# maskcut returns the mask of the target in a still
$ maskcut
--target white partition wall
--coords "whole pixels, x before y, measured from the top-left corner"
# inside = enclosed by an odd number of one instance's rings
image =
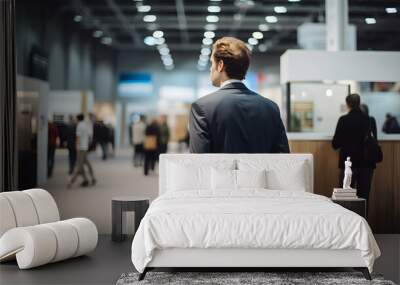
[[[372,82],[393,82],[400,81],[400,52],[372,51],[340,51],[336,52],[326,51],[296,50],[287,50],[281,57],[281,84],[296,81],[319,81],[330,80],[334,81],[343,80],[365,81]]]

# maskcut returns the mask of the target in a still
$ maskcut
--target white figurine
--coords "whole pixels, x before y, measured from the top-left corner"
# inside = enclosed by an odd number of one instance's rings
[[[344,164],[345,164],[344,176],[343,185],[343,189],[353,189],[351,188],[352,174],[352,169],[351,171],[352,162],[350,161],[350,157],[347,157],[347,159]]]

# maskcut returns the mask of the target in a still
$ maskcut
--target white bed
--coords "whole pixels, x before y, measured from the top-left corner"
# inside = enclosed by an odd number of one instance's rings
[[[348,267],[361,268],[367,279],[372,270],[374,261],[381,254],[366,220],[360,216],[337,205],[325,197],[313,194],[313,155],[301,154],[167,154],[160,157],[160,172],[159,189],[160,195],[151,205],[139,227],[132,244],[132,261],[137,270],[142,273],[141,279],[149,269],[157,267]],[[265,179],[266,183],[262,188],[259,184]]]

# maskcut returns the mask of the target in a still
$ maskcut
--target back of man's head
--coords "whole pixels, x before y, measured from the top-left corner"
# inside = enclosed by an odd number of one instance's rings
[[[346,102],[347,106],[352,110],[361,108],[360,107],[360,96],[358,94],[354,93],[349,95],[346,98]]]
[[[249,67],[250,63],[250,51],[244,42],[236,38],[230,37],[224,37],[219,39],[214,43],[212,55],[215,61],[217,62],[222,60],[224,64],[226,74],[229,78],[234,79],[243,80]]]
[[[77,117],[77,119],[79,122],[84,120],[84,114],[78,114]]]

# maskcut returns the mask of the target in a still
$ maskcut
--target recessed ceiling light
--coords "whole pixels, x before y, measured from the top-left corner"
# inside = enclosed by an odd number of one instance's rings
[[[210,2],[221,2],[223,0],[210,0]]]
[[[103,31],[99,30],[97,30],[93,32],[93,37],[97,38],[101,38],[99,37],[103,36]]]
[[[206,24],[205,27],[206,31],[207,30],[213,31],[217,29],[217,25],[213,24]]]
[[[327,89],[326,92],[326,96],[330,97],[334,94],[333,93],[332,89]]]
[[[170,52],[169,48],[165,47],[164,47],[160,49],[159,48],[159,53],[162,55],[166,55],[170,53]]]
[[[376,24],[376,19],[372,17],[368,17],[370,18],[365,18],[365,22],[368,24]]]
[[[171,60],[172,60],[172,58],[170,54],[165,54],[167,55],[162,55],[161,58],[163,61],[168,60],[166,61]]]
[[[110,37],[103,37],[101,41],[103,44],[108,45],[112,44],[112,38]]]
[[[248,41],[249,44],[252,45],[257,45],[258,44],[258,40],[254,38],[249,38]]]
[[[209,38],[204,38],[202,41],[203,44],[206,45],[211,45],[213,42],[213,40]]]
[[[146,13],[150,11],[151,10],[151,6],[150,5],[146,5],[138,4],[137,7],[137,11],[142,13]]]
[[[173,62],[172,58],[164,58],[166,59],[162,59],[162,60],[165,65],[172,65],[173,63]]]
[[[208,12],[213,13],[219,13],[221,10],[222,9],[218,6],[212,5],[214,6],[208,6]]]
[[[258,39],[258,40],[263,38],[263,33],[262,33],[258,31],[252,33],[253,38]]]
[[[155,22],[157,18],[155,15],[146,15],[143,17],[143,21],[146,22]]]
[[[201,54],[199,57],[199,59],[203,61],[207,61],[209,59],[208,55]]]
[[[234,20],[237,21],[241,21],[243,17],[242,14],[238,13],[237,13],[233,15]]]
[[[199,60],[198,63],[199,66],[207,66],[208,62],[208,61]]]
[[[300,2],[302,0],[287,0],[290,2]]]
[[[156,38],[162,38],[164,34],[163,31],[158,30],[153,32],[153,37]]]
[[[156,38],[155,41],[156,44],[159,45],[163,45],[165,42],[165,38]]]
[[[266,24],[260,24],[258,27],[260,31],[268,31],[269,30],[269,26]]]
[[[156,40],[155,38],[151,36],[148,36],[144,38],[144,42],[146,45],[153,46],[156,44]]]
[[[267,51],[267,45],[265,44],[260,44],[258,47],[258,48],[260,52],[264,52]]]
[[[159,50],[163,49],[164,48],[168,48],[167,44],[160,44],[162,45],[158,45],[157,48]]]
[[[210,38],[211,39],[215,37],[215,33],[212,31],[207,31],[205,32],[204,33],[204,37],[206,38]]]
[[[275,16],[266,16],[265,19],[268,23],[276,23],[278,20],[279,19]]]
[[[207,22],[211,23],[215,23],[219,21],[219,17],[215,15],[208,15],[206,18]]]
[[[397,8],[387,8],[385,9],[388,14],[398,13],[397,12]]]
[[[275,12],[278,13],[287,13],[287,8],[283,6],[275,6],[274,9]]]
[[[73,19],[75,22],[81,22],[82,20],[82,16],[80,15],[75,15]]]
[[[155,23],[151,23],[147,25],[146,28],[151,31],[153,31],[157,29],[158,29],[159,26]]]
[[[211,52],[210,48],[202,48],[201,50],[201,54],[208,55],[212,54],[211,53]]]

